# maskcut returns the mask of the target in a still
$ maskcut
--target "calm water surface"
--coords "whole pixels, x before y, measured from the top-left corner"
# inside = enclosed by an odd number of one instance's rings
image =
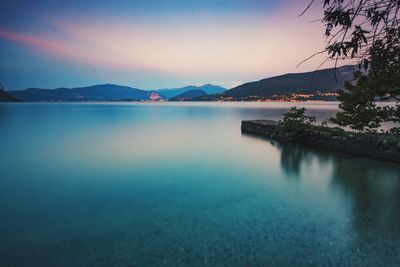
[[[116,104],[0,104],[0,266],[398,266],[400,262],[400,165],[353,157],[336,156],[291,145],[282,145],[240,133],[240,120],[263,118],[278,119],[292,104],[222,104],[212,103],[176,104]],[[322,120],[335,113],[336,104],[307,104],[308,110]]]

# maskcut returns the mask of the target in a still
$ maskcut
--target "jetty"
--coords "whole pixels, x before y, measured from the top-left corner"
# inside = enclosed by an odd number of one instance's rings
[[[400,163],[400,137],[388,134],[378,133],[356,133],[342,130],[342,129],[318,126],[313,126],[303,131],[302,135],[294,141],[289,139],[281,130],[277,121],[267,120],[244,120],[241,125],[241,129],[243,133],[257,135],[281,142],[295,142],[306,146],[325,151],[355,156],[365,157],[374,159]]]

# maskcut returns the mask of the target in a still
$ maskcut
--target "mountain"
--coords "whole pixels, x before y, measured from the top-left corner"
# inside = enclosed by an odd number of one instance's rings
[[[334,76],[335,71],[333,68],[303,73],[291,73],[264,79],[254,82],[245,83],[232,89],[228,90],[219,86],[208,84],[201,86],[188,86],[179,88],[148,91],[130,87],[110,84],[104,84],[85,87],[49,89],[30,88],[19,91],[11,91],[3,92],[23,101],[116,101],[121,100],[125,101],[162,100],[162,99],[194,101],[210,101],[223,100],[246,101],[263,100],[267,99],[272,100],[293,100],[294,98],[289,96],[296,95],[296,100],[335,100],[337,90],[343,88],[344,82],[353,80],[353,72],[358,68],[355,66],[344,66],[336,69],[336,81]],[[311,99],[309,94],[313,94]]]
[[[152,91],[148,91],[130,87],[110,84],[102,84],[100,85],[95,85],[86,87],[70,88],[47,89],[31,88],[23,90],[8,91],[9,94],[24,101],[104,101],[127,100],[149,100],[150,98],[155,99],[161,98],[157,92]]]
[[[195,98],[192,100],[201,101],[213,101],[218,99],[241,100],[252,100],[292,94],[311,94],[319,92],[322,93],[334,93],[343,88],[344,82],[353,80],[353,72],[357,70],[357,66],[344,66],[336,69],[336,76],[337,80],[335,80],[334,68],[320,70],[311,72],[301,73],[291,73],[264,79],[254,82],[245,83],[222,93],[210,96],[204,96]]]
[[[227,90],[221,87],[208,84],[201,86],[189,86],[173,89],[165,89],[148,91],[130,87],[111,84],[102,84],[84,87],[48,89],[32,88],[21,90],[6,91],[8,94],[24,101],[74,101],[115,101],[119,100],[128,101],[156,100],[167,99],[174,97],[186,92],[196,90],[201,90],[208,94],[220,93]]]
[[[160,94],[161,95],[168,99],[175,97],[183,93],[194,90],[201,90],[203,91],[207,94],[215,94],[224,92],[226,89],[222,87],[210,84],[204,84],[206,85],[198,86],[188,86],[180,88],[166,89],[161,89],[157,90]]]
[[[208,95],[204,90],[198,89],[192,89],[194,90],[187,91],[174,97],[169,99],[169,101],[184,101],[188,99],[195,98],[193,97],[198,97]]]
[[[14,102],[19,101],[18,99],[8,94],[4,91],[0,89],[0,102]]]

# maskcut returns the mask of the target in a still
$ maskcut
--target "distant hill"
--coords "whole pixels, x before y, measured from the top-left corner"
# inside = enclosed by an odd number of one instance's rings
[[[224,92],[226,89],[219,86],[216,86],[209,84],[201,86],[189,86],[173,89],[162,89],[149,91],[130,87],[111,84],[102,84],[84,87],[48,89],[34,88],[30,88],[23,90],[17,90],[7,91],[8,94],[24,101],[30,101],[34,102],[43,101],[112,101],[116,101],[120,100],[125,101],[135,101],[152,100],[169,99],[189,91],[198,90],[204,91],[206,95],[211,94]]]
[[[8,91],[9,94],[24,101],[101,101],[130,100],[149,100],[150,98],[155,99],[160,98],[157,92],[152,91],[148,91],[130,87],[110,84],[103,84],[99,85],[95,85],[86,87],[70,88],[46,89],[34,88],[30,88],[23,90]]]
[[[169,101],[184,101],[188,99],[190,99],[194,97],[198,97],[208,95],[204,90],[196,89],[192,89],[194,90],[187,91],[179,95],[169,99]]]
[[[335,92],[343,87],[345,81],[349,81],[353,80],[353,72],[358,68],[355,66],[344,66],[336,69],[336,74],[337,80],[335,80],[334,69],[325,69],[311,72],[301,73],[291,73],[264,79],[254,82],[245,83],[229,90],[222,87],[209,84],[201,86],[188,86],[180,88],[154,90],[150,91],[124,86],[109,84],[105,84],[83,87],[50,89],[30,88],[19,91],[10,91],[4,92],[0,97],[6,99],[4,95],[8,94],[23,101],[130,101],[157,100],[163,99],[184,101],[211,101],[222,100],[249,101],[267,99],[282,99],[278,96],[286,96],[296,94],[308,101],[309,99],[318,100],[336,100]],[[314,98],[309,98],[300,94],[315,94]],[[282,100],[291,100],[290,98],[284,99]]]
[[[159,93],[167,99],[170,99],[179,95],[186,92],[194,90],[201,90],[205,92],[207,94],[215,94],[224,92],[226,89],[220,86],[218,86],[210,84],[205,84],[207,85],[199,86],[188,86],[180,88],[166,89],[161,89],[157,90]]]
[[[335,80],[334,69],[325,69],[314,72],[298,73],[287,74],[265,79],[255,82],[246,83],[230,90],[224,93],[227,96],[240,97],[253,95],[266,96],[270,96],[278,94],[299,93],[311,93],[316,91],[327,92],[335,92],[341,88],[345,81],[353,80],[353,73],[356,67],[354,66],[345,66],[337,69],[336,72],[337,81]]]
[[[15,102],[19,101],[18,99],[8,94],[4,91],[0,89],[0,102]]]
[[[264,79],[254,82],[248,82],[219,94],[208,96],[203,96],[191,99],[197,101],[211,101],[222,98],[230,98],[233,100],[249,100],[261,98],[271,97],[275,95],[286,95],[296,93],[314,93],[318,91],[324,93],[334,93],[343,87],[345,81],[349,81],[353,80],[353,73],[357,67],[355,66],[345,66],[337,68],[336,72],[337,82],[335,79],[333,68],[303,73],[291,73]]]

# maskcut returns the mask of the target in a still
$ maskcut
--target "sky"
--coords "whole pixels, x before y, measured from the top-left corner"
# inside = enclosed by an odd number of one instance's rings
[[[0,82],[9,90],[18,90],[30,87],[49,88],[84,86],[103,83],[111,83],[130,86],[143,89],[169,88],[210,83],[230,88],[242,83],[291,72],[301,72],[315,70],[324,58],[315,58],[298,67],[299,62],[323,48],[324,38],[323,24],[319,22],[311,22],[321,17],[322,11],[317,5],[304,16],[299,17],[300,12],[307,6],[308,0],[204,0],[200,1],[156,0],[139,1],[105,0],[68,1],[44,0],[0,0]]]

